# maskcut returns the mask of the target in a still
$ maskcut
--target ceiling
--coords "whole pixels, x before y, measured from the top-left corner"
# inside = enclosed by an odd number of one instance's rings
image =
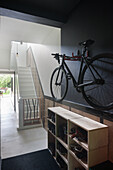
[[[77,7],[81,0],[16,0],[0,0],[0,7],[12,10],[26,14],[30,14],[31,15],[40,17],[48,19],[59,22],[65,23],[68,19],[68,18],[73,11]]]

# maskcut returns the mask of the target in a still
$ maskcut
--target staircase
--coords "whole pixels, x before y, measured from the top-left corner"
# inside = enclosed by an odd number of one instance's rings
[[[20,113],[19,116],[20,114],[20,120],[23,120],[19,122],[24,122],[19,126],[22,127],[22,128],[26,126],[29,128],[32,124],[32,127],[37,125],[41,125],[40,114],[40,109],[39,107],[40,99],[38,98],[37,97],[35,88],[32,76],[31,68],[29,67],[18,67],[18,73],[19,87],[20,97],[19,104],[20,108],[20,112],[23,112],[23,114]]]
[[[20,97],[22,98],[26,98],[24,99],[29,98],[35,98],[37,97],[36,94],[34,85],[32,76],[31,69],[30,67],[18,67],[18,71],[19,83]]]

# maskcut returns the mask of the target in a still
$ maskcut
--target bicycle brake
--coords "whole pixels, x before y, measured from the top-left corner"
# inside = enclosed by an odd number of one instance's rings
[[[58,61],[59,65],[60,63],[59,53],[56,53],[54,58]]]

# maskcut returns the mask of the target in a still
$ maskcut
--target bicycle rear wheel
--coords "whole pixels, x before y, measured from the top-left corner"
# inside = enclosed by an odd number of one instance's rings
[[[92,58],[88,65],[84,67],[83,72],[81,76],[81,83],[86,83],[93,81],[94,79],[93,74],[92,76],[91,72],[92,71],[97,81],[95,83],[85,86],[82,87],[82,92],[83,96],[88,103],[92,106],[97,109],[106,110],[108,110],[113,109],[113,54],[100,54],[102,55],[98,55]],[[91,71],[89,69],[90,66]],[[100,77],[101,75],[101,79]]]
[[[68,87],[68,81],[65,70],[63,68],[59,67],[55,69],[52,74],[50,82],[50,87],[51,93],[55,101],[59,101],[63,100],[66,95]]]

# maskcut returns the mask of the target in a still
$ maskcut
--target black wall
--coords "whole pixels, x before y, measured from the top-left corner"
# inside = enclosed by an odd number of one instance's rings
[[[74,51],[75,55],[78,48],[81,52],[81,47],[77,45],[80,42],[88,39],[92,39],[95,40],[95,44],[93,44],[90,48],[90,55],[94,56],[95,55],[99,53],[101,53],[108,52],[113,53],[113,1],[111,0],[103,0],[105,1],[99,0],[82,0],[78,6],[73,12],[68,20],[69,21],[65,24],[64,24],[61,30],[61,35],[62,35],[61,39],[61,43],[62,47],[61,49],[62,53],[69,55]],[[85,101],[80,93],[76,92],[76,91],[73,87],[73,86],[70,80],[68,91],[68,93],[65,99],[71,101],[82,104],[88,105]],[[68,61],[69,66],[73,72],[74,76],[77,77],[77,73],[79,68],[79,62],[75,62],[75,61],[72,62]]]

